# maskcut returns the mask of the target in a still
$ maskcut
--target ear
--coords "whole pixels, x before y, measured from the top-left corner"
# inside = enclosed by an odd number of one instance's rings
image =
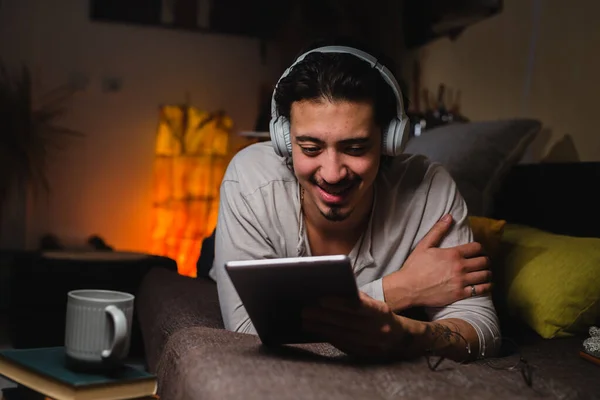
[[[287,168],[291,170],[290,171],[294,172],[293,161],[291,154],[290,156],[286,157],[285,156],[284,162]]]

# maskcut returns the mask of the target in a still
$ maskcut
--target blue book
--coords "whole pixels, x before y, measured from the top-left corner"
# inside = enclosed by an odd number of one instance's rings
[[[70,370],[66,365],[66,356],[64,347],[51,347],[47,348],[0,350],[0,374],[17,383],[56,400],[95,400],[99,399],[110,400],[122,400],[154,395],[157,389],[156,376],[136,367],[126,365],[109,373],[83,373]]]

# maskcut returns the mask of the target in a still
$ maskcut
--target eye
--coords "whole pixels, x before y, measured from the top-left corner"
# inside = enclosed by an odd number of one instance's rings
[[[319,153],[320,149],[319,147],[309,146],[301,146],[302,152],[307,155],[312,156],[316,155]]]
[[[356,156],[363,155],[365,152],[366,154],[367,148],[364,146],[353,146],[346,149],[346,153],[350,155]]]

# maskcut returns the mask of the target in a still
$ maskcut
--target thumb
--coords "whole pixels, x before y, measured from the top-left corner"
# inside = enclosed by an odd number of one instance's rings
[[[446,214],[437,222],[433,226],[425,236],[420,241],[415,248],[415,250],[424,250],[433,247],[438,246],[441,241],[450,228],[452,224],[453,219],[450,214]]]

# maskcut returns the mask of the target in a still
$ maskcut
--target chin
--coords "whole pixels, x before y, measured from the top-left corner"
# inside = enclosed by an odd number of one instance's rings
[[[334,222],[340,222],[344,221],[350,217],[352,213],[353,209],[349,209],[345,207],[344,208],[340,207],[328,207],[319,210],[323,217],[329,221]]]

